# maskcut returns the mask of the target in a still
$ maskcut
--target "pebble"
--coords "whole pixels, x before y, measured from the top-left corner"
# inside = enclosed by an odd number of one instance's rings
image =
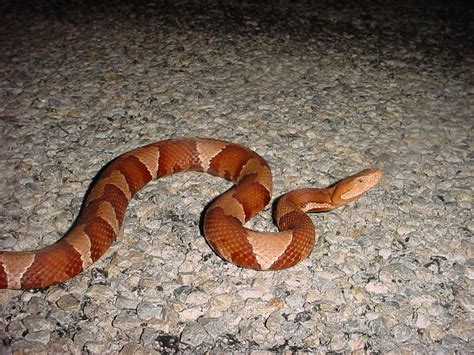
[[[392,336],[397,343],[402,343],[407,341],[411,338],[412,334],[411,329],[407,326],[403,324],[399,324],[391,328],[390,332],[391,332]]]
[[[113,327],[117,328],[123,331],[129,332],[135,328],[136,328],[136,323],[134,315],[129,313],[121,313],[115,317],[112,323]]]
[[[216,339],[221,336],[227,331],[226,328],[224,320],[215,318],[201,318],[197,321],[201,324],[202,324],[206,331],[212,338]]]
[[[75,278],[44,290],[1,290],[0,353],[8,353],[247,353],[254,354],[293,353],[470,353],[474,308],[470,286],[474,278],[472,202],[472,62],[470,50],[474,39],[468,28],[474,11],[460,2],[441,4],[374,4],[364,0],[353,1],[349,9],[331,2],[253,2],[188,0],[177,2],[102,2],[87,8],[80,2],[73,7],[47,1],[27,7],[18,3],[0,7],[2,62],[0,70],[1,176],[0,249],[30,250],[58,241],[73,223],[91,181],[108,160],[136,146],[176,136],[210,136],[248,145],[267,159],[274,173],[274,196],[298,187],[331,185],[340,178],[369,166],[383,167],[385,175],[380,185],[355,203],[341,209],[311,216],[319,236],[311,256],[293,269],[263,273],[237,268],[214,255],[199,230],[204,206],[231,185],[210,175],[182,174],[146,186],[129,205],[122,233],[102,258]],[[250,222],[249,228],[274,231],[270,207]]]
[[[137,312],[138,311],[137,307],[139,303],[139,300],[137,300],[129,298],[122,296],[118,296],[116,300],[115,304],[118,309],[128,309],[130,310],[137,309]]]
[[[375,293],[378,294],[385,294],[390,292],[390,290],[389,286],[381,282],[371,281],[365,286],[365,289],[369,292]]]
[[[139,318],[144,319],[162,319],[162,321],[165,317],[165,312],[164,307],[159,305],[148,303],[140,303],[137,307],[137,314]]]
[[[63,310],[66,311],[73,312],[71,311],[77,310],[77,308],[79,304],[79,300],[72,295],[68,294],[61,297],[57,302],[57,306]]]
[[[153,342],[156,336],[156,332],[153,328],[149,327],[145,327],[142,332],[142,333],[140,337],[140,342],[145,346],[151,345]]]
[[[225,293],[224,294],[220,294],[213,297],[210,301],[210,312],[211,310],[218,311],[225,311],[231,307],[232,303],[233,297],[231,294]]]
[[[205,342],[211,343],[212,339],[201,324],[196,322],[189,322],[185,327],[181,333],[181,337],[180,340],[184,343],[188,344],[194,347],[198,346]]]
[[[37,342],[41,343],[45,345],[50,341],[51,335],[50,331],[49,330],[46,330],[42,331],[32,332],[25,335],[25,339],[33,342]]]
[[[26,316],[22,321],[28,332],[36,332],[46,330],[52,330],[54,329],[54,325],[50,323],[50,322],[43,318],[38,316],[34,316],[30,315],[31,316]]]
[[[104,353],[109,349],[107,344],[101,342],[89,341],[84,344],[83,349],[88,352],[91,353],[95,354]]]

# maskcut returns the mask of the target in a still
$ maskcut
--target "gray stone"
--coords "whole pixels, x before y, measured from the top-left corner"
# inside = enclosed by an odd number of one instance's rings
[[[139,303],[139,301],[137,300],[121,296],[118,296],[115,302],[115,305],[120,309],[126,309],[131,310],[136,309]]]
[[[401,324],[399,324],[392,327],[390,331],[392,336],[397,343],[402,343],[407,341],[411,338],[412,334],[412,330],[407,325]]]
[[[57,302],[57,304],[62,310],[71,312],[72,311],[77,311],[79,307],[79,300],[72,295],[63,295]]]
[[[30,332],[36,332],[46,330],[50,330],[54,329],[54,326],[47,320],[42,317],[38,316],[34,316],[30,315],[30,316],[25,317],[22,321],[24,325],[28,330]]]
[[[140,338],[141,343],[145,346],[147,346],[151,344],[153,344],[154,339],[156,336],[156,331],[153,329],[149,327],[145,327],[143,330],[141,335]]]
[[[156,305],[148,303],[140,303],[137,307],[137,313],[139,318],[144,319],[165,319],[165,311],[164,307],[160,305]]]
[[[41,343],[45,345],[50,341],[51,335],[50,331],[48,330],[41,330],[43,331],[29,332],[29,333],[25,335],[25,339],[27,340]]]
[[[181,337],[180,338],[183,343],[196,347],[204,343],[209,343],[213,340],[202,325],[196,322],[189,322],[185,327],[181,333]]]

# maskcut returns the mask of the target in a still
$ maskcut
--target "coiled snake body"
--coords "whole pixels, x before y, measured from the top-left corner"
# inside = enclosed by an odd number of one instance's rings
[[[315,242],[314,225],[305,212],[327,211],[349,203],[377,184],[383,173],[378,169],[367,169],[347,178],[328,188],[307,188],[292,191],[280,197],[276,205],[274,217],[280,231],[275,233],[254,231],[244,227],[245,223],[264,208],[271,199],[272,179],[270,168],[263,158],[254,152],[242,146],[224,141],[197,138],[193,139],[175,139],[157,142],[128,152],[113,160],[102,172],[88,193],[82,209],[74,225],[64,237],[51,245],[35,251],[0,251],[0,288],[24,289],[29,288],[41,288],[62,282],[76,275],[102,256],[116,238],[121,228],[127,204],[135,193],[151,180],[175,173],[189,170],[209,173],[234,182],[234,186],[214,200],[207,209],[203,220],[204,234],[209,244],[220,257],[242,267],[260,270],[275,270],[289,268],[304,259],[311,251]]]

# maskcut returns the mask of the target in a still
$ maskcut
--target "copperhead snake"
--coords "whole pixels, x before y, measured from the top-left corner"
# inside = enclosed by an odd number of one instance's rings
[[[51,245],[34,251],[0,251],[0,288],[22,289],[42,288],[65,281],[79,273],[102,256],[116,238],[121,228],[127,206],[133,195],[151,180],[183,171],[196,171],[208,173],[232,181],[235,185],[212,202],[206,210],[203,221],[204,234],[208,243],[219,256],[241,267],[259,270],[277,270],[292,267],[310,254],[315,243],[315,227],[306,212],[328,211],[351,202],[376,185],[382,176],[381,169],[367,169],[344,179],[327,188],[307,188],[294,190],[278,198],[274,213],[274,219],[280,231],[271,233],[256,231],[245,228],[244,224],[263,209],[271,199],[272,183],[272,174],[267,162],[255,152],[243,146],[224,141],[200,138],[165,140],[134,149],[120,156],[108,164],[91,187],[76,221],[64,237]]]

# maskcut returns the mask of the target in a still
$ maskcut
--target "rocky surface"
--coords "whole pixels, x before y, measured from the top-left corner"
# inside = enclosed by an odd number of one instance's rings
[[[473,129],[473,8],[459,3],[415,7],[415,2],[304,2],[252,3],[224,1],[134,2],[51,1],[0,4],[0,43],[1,249],[25,250],[47,245],[61,237],[78,213],[85,191],[101,167],[115,156],[134,147],[165,138],[181,136],[209,136],[245,144],[266,158],[274,171],[274,196],[297,187],[328,185],[369,165],[383,168],[386,175],[381,185],[350,207],[312,217],[318,228],[319,240],[311,256],[293,269],[277,272],[258,272],[240,269],[217,258],[201,236],[199,221],[204,205],[230,184],[215,178],[192,173],[164,179],[145,187],[130,205],[122,235],[101,260],[69,282],[43,290],[20,291],[0,290],[0,353],[151,353],[197,351],[340,352],[447,353],[472,351],[474,255],[472,241]],[[270,208],[250,224],[253,228],[271,230]]]

